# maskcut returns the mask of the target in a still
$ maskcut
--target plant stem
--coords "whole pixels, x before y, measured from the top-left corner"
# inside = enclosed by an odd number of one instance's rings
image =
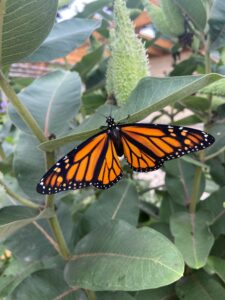
[[[90,290],[85,290],[87,296],[89,300],[97,300],[96,294],[92,291]]]
[[[49,221],[50,226],[58,245],[60,255],[65,259],[68,260],[70,257],[70,253],[63,234],[58,220],[57,216],[53,216],[55,217],[50,218]],[[46,152],[46,168],[49,169],[54,163],[54,152]],[[54,195],[47,195],[46,198],[46,207],[48,207],[54,209]]]
[[[20,196],[13,191],[0,179],[0,186],[1,184],[4,188],[7,194],[21,204],[28,207],[33,208],[40,209],[40,206],[39,205],[34,203],[31,201]]]
[[[2,144],[0,141],[0,156],[2,159],[3,160],[7,159],[6,158],[6,156],[4,150],[2,146]]]
[[[57,242],[59,250],[59,254],[66,260],[68,260],[70,257],[70,253],[63,235],[59,222],[57,216],[55,216],[51,218],[50,217],[49,222],[50,226],[53,233]]]
[[[5,94],[11,102],[16,109],[18,113],[23,120],[26,124],[32,131],[37,138],[42,143],[46,141],[46,139],[41,129],[36,121],[33,117],[32,115],[20,100],[15,92],[11,87],[8,82],[1,70],[0,72],[0,86]]]
[[[211,64],[210,53],[206,47],[205,58],[205,73],[207,74],[211,73]]]
[[[199,193],[201,178],[202,171],[201,167],[197,167],[195,172],[194,179],[194,184],[192,193],[191,200],[189,208],[189,212],[194,214],[196,209],[197,202],[199,197]]]

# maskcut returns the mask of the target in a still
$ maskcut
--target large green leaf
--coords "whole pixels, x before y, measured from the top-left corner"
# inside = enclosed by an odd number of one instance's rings
[[[54,211],[50,209],[46,209],[40,212],[39,210],[21,206],[7,206],[9,207],[5,207],[0,210],[0,239],[3,240],[14,233],[21,228],[31,223],[40,219],[44,219],[49,218],[54,215]]]
[[[182,258],[179,252],[173,244],[161,234],[154,230],[147,228],[138,229],[122,221],[114,221],[97,228],[81,240],[75,248],[75,253],[66,267],[65,272],[65,276],[66,280],[70,286],[78,286],[82,288],[101,291],[108,290],[113,290],[130,291],[155,288],[171,283],[177,280],[182,276],[184,266]]]
[[[194,269],[198,269],[202,267],[206,264],[207,258],[212,247],[214,242],[214,238],[207,224],[208,220],[212,217],[208,211],[199,211],[195,214],[192,214],[181,212],[174,214],[171,218],[171,232],[175,239],[175,244],[181,252],[187,265]]]
[[[45,259],[37,261],[26,263],[22,263],[19,261],[15,259],[11,260],[9,266],[4,272],[0,278],[0,297],[5,297],[10,295],[19,285],[22,282],[33,273],[39,270],[47,269],[56,267],[59,260],[59,258],[57,257],[53,257],[51,258]]]
[[[53,244],[49,242],[45,235],[43,235],[43,231],[51,238],[54,240],[51,230],[46,220],[38,220],[38,221],[28,225],[22,228],[14,234],[7,238],[4,242],[5,247],[12,251],[14,256],[23,261],[34,261],[41,260],[48,257],[56,256],[57,252]],[[79,237],[77,232],[75,232],[75,227],[69,209],[66,205],[61,202],[57,206],[57,215],[63,234],[68,246],[72,249],[74,249],[75,239],[78,239]]]
[[[175,4],[177,4],[185,15],[191,20],[196,27],[196,28],[202,32],[204,32],[204,29],[206,24],[207,18],[206,14],[206,10],[201,0],[187,0],[189,1],[183,0],[173,0]]]
[[[225,150],[225,140],[224,123],[220,124],[216,124],[212,126],[209,130],[210,134],[212,134],[215,138],[215,142],[212,146],[207,149],[206,150],[206,158],[208,159],[212,157],[214,157]]]
[[[55,269],[37,271],[30,276],[25,279],[13,292],[7,300],[31,300],[29,299],[36,300],[51,300],[55,299],[72,300],[81,300],[79,299],[85,300],[86,298],[83,293],[83,292],[77,289],[76,290],[69,287],[66,283],[63,278],[62,268],[59,267]]]
[[[28,57],[25,58],[24,61],[33,62],[44,61],[48,61],[65,56],[75,49],[82,45],[91,34],[95,30],[101,26],[101,22],[99,20],[95,20],[72,18],[74,19],[67,20],[54,25],[52,30],[47,38],[40,47],[39,49],[38,49]]]
[[[225,259],[225,246],[224,248],[225,242],[225,235],[220,235],[215,241],[215,242],[212,249],[210,253],[210,255],[219,257]]]
[[[174,213],[179,212],[186,211],[186,207],[182,204],[183,205],[178,204],[174,201],[172,199],[170,195],[166,192],[163,196],[163,198],[161,202],[160,209],[160,220],[163,222],[169,223],[171,215],[176,214]]]
[[[135,298],[134,298],[129,294],[125,292],[98,292],[96,293],[97,297],[97,300],[135,300]]]
[[[81,221],[82,228],[85,233],[89,232],[97,227],[102,225],[107,222],[111,220],[121,219],[135,226],[137,225],[138,218],[139,214],[138,203],[138,195],[134,183],[129,180],[123,180],[109,190],[102,192],[98,200],[87,209]]]
[[[194,274],[187,277],[182,281],[179,281],[177,284],[176,289],[179,299],[186,300],[221,300],[225,299],[225,290],[220,283],[211,276],[207,275],[204,271],[199,271],[194,273]]]
[[[225,260],[221,258],[213,256],[210,256],[207,261],[205,268],[206,271],[211,274],[215,274],[219,276],[221,280],[225,283]]]
[[[39,143],[37,139],[31,135],[26,134],[21,132],[19,136],[19,139],[16,145],[13,164],[15,174],[19,184],[22,189],[33,201],[38,202],[43,201],[44,199],[43,195],[36,193],[36,186],[40,179],[43,175],[45,171],[45,163],[44,156],[43,152],[39,150],[37,146]]]
[[[209,160],[207,163],[209,165],[210,169],[210,174],[213,180],[222,187],[223,186],[225,186],[224,166],[225,161],[224,152],[223,150],[220,155],[218,155],[215,157]]]
[[[199,207],[201,210],[204,209],[210,211],[212,215],[210,219],[209,218],[207,223],[211,225],[211,229],[215,236],[219,236],[221,234],[225,234],[225,209],[223,204],[225,201],[224,197],[225,191],[225,187],[224,187],[213,193],[204,201],[199,203]]]
[[[36,120],[39,125],[44,131],[46,137],[53,133],[57,135],[68,130],[69,123],[74,116],[78,111],[80,107],[81,89],[81,83],[79,75],[75,72],[63,71],[57,71],[48,74],[36,80],[19,94],[19,97],[23,103],[25,105]],[[10,105],[9,112],[10,117],[13,123],[26,133],[32,133],[18,114],[12,105]]]
[[[165,181],[168,192],[173,200],[178,204],[185,206],[189,205],[191,200],[193,190],[195,181],[194,175],[198,167],[194,166],[194,165],[189,163],[182,160],[176,160],[170,161],[165,163],[166,176]],[[199,189],[198,196],[199,200],[201,195],[204,191],[205,187],[205,179],[204,174],[202,174]]]
[[[119,109],[112,111],[116,121],[121,121],[128,120],[128,116],[130,121],[139,121],[150,114],[152,112],[157,111],[168,105],[170,105],[192,94],[210,83],[222,78],[222,76],[215,74],[208,74],[210,75],[196,76],[185,76],[162,78],[147,77],[141,80],[129,97],[128,103]],[[73,134],[52,141],[46,142],[41,145],[41,148],[45,150],[53,150],[60,146],[73,141],[86,138],[97,132],[102,125],[105,125],[105,118],[97,113],[74,130]],[[110,113],[110,108],[106,106],[101,112],[108,114]]]
[[[0,2],[0,13],[1,17],[0,26],[0,34],[1,38],[0,49],[0,65],[10,64],[18,61],[30,54],[37,48],[38,48],[48,34],[52,27],[54,22],[58,1],[56,0],[48,0],[50,1],[42,0],[37,1],[35,0],[4,0]]]
[[[86,5],[83,11],[79,15],[78,13],[78,17],[87,18],[92,16],[96,13],[103,9],[106,6],[110,4],[112,4],[113,1],[111,0],[97,0],[87,4]]]
[[[178,300],[177,295],[176,297],[175,289],[174,285],[170,285],[168,286],[156,289],[149,290],[138,292],[136,296],[136,300],[162,300],[166,299],[171,300]]]
[[[49,242],[37,226],[41,226],[42,229],[51,236],[48,224],[44,221],[38,221],[38,223],[30,224],[22,228],[14,234],[7,238],[4,242],[5,247],[14,253],[12,254],[17,258],[23,261],[28,261],[40,260],[44,257],[51,257],[57,255],[56,249]]]
[[[209,22],[209,30],[211,42],[211,50],[214,50],[225,46],[225,4],[224,0],[214,0],[213,3],[210,15]]]

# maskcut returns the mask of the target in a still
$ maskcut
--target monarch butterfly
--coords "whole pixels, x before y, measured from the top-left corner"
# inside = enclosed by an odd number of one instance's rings
[[[120,180],[122,176],[122,171],[119,158],[124,155],[128,163],[135,172],[143,172],[154,171],[161,167],[166,160],[177,158],[189,153],[201,150],[211,145],[214,141],[214,137],[203,131],[185,127],[139,123],[127,124],[116,124],[112,117],[106,117],[107,128],[86,140],[62,158],[46,172],[37,187],[38,192],[44,194],[53,194],[62,191],[79,189],[84,187],[93,186],[99,189],[107,189]]]

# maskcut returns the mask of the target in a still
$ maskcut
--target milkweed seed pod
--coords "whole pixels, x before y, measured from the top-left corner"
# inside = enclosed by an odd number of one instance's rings
[[[114,5],[114,13],[115,29],[111,30],[110,37],[111,57],[109,61],[108,66],[106,82],[106,86],[108,94],[112,94],[112,89],[118,105],[120,106],[126,103],[130,94],[136,86],[140,79],[149,75],[149,71],[148,62],[145,49],[141,41],[135,34],[133,24],[129,17],[129,13],[124,0],[115,0]]]
[[[152,19],[154,24],[159,31],[164,34],[169,36],[176,37],[180,36],[185,31],[184,22],[184,18],[178,6],[173,3],[173,0],[161,0],[160,3],[160,7],[150,3],[148,0],[142,0],[144,6],[148,13]]]

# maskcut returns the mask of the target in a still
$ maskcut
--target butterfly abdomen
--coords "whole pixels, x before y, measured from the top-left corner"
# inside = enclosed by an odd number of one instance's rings
[[[122,157],[124,153],[123,148],[121,137],[121,135],[120,128],[117,126],[113,127],[112,129],[108,129],[108,134],[113,142],[114,145],[118,156]]]

